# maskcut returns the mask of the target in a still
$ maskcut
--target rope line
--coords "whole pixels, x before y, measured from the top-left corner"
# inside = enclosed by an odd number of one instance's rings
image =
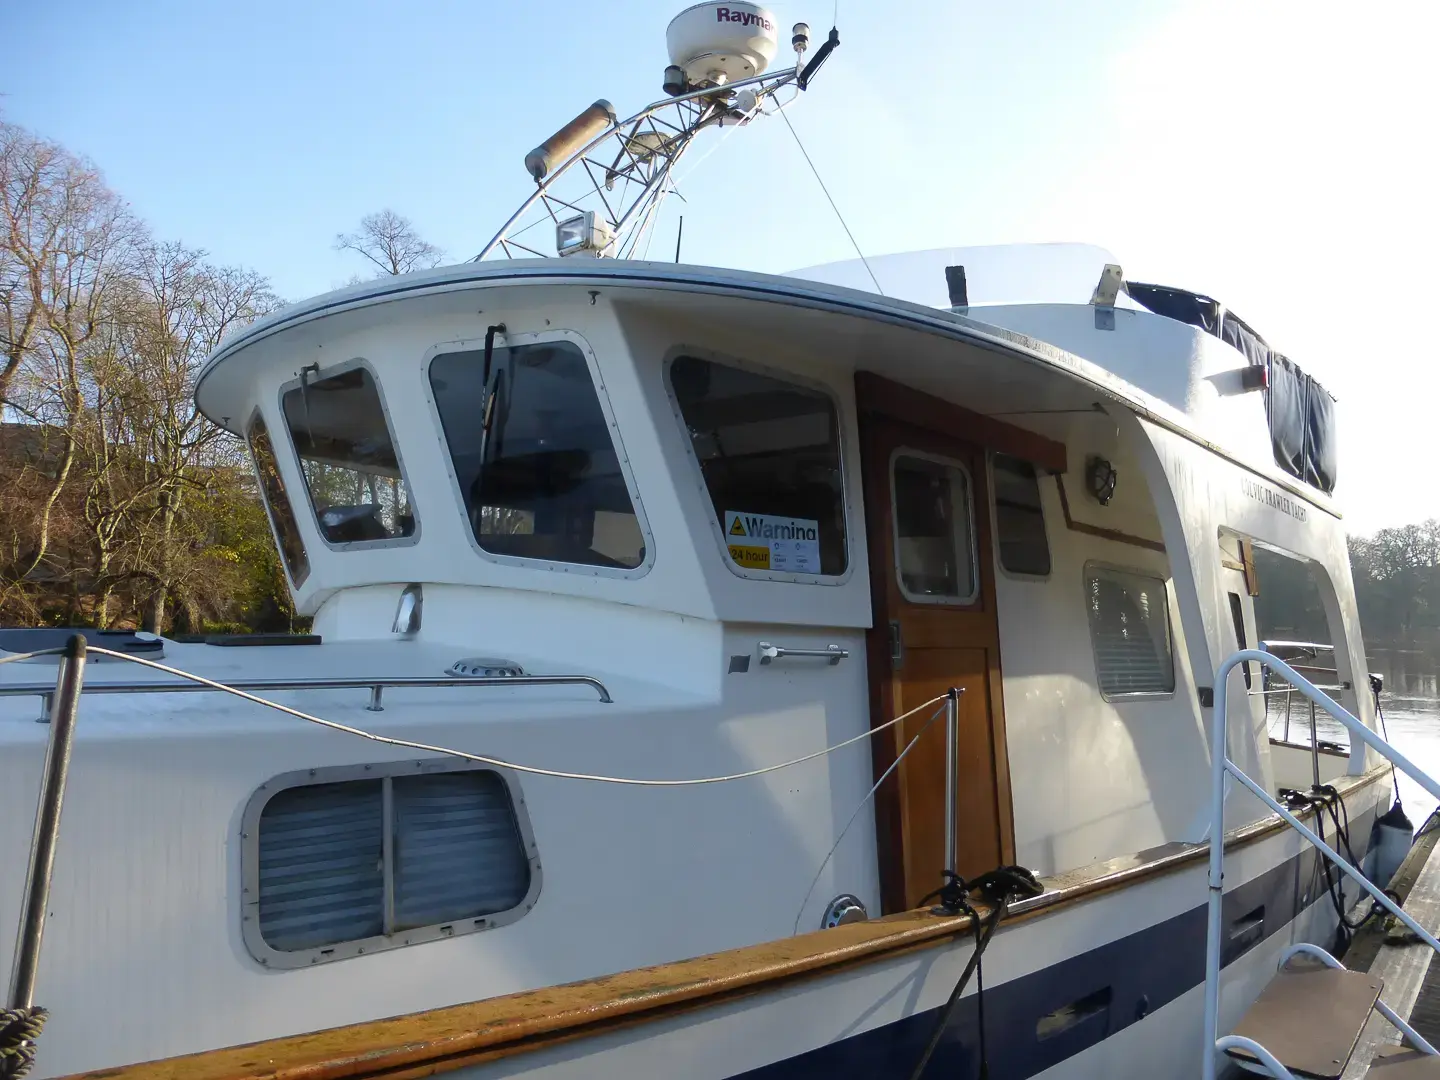
[[[35,1064],[36,1048],[35,1043],[44,1027],[48,1010],[35,1006],[0,1009],[0,1077],[4,1080],[15,1080],[26,1075]]]
[[[62,654],[65,650],[64,646],[23,653],[11,654],[0,658],[0,665],[42,657]]]
[[[93,646],[87,651],[120,658],[192,681],[321,726],[383,744],[438,754],[540,776],[633,786],[674,787],[706,785],[750,778],[781,770],[827,755],[875,735],[944,700],[946,695],[939,695],[887,722],[827,748],[784,762],[738,773],[700,778],[668,779],[628,778],[566,771],[519,764],[502,759],[435,745],[384,736],[297,710],[189,672],[135,656]]]

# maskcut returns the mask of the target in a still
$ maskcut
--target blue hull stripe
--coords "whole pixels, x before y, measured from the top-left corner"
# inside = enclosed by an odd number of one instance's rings
[[[1204,903],[1168,920],[1014,980],[987,988],[984,995],[989,1073],[991,1080],[1024,1080],[1103,1041],[1203,983],[1207,917]],[[908,1077],[939,1019],[939,1009],[932,1009],[743,1074],[749,1080],[878,1080]],[[1225,895],[1225,926],[1229,929],[1221,961],[1226,966],[1295,920],[1306,908],[1331,903],[1323,888],[1318,850],[1308,849]],[[956,1080],[979,1077],[977,998],[967,994],[958,1005],[946,1035],[929,1064],[926,1076]],[[1350,834],[1357,853],[1363,858],[1362,845],[1368,848],[1375,813],[1373,809],[1353,820]],[[1068,1026],[1053,1023],[1048,1033],[1037,1032],[1038,1021],[1055,1011],[1080,1002]],[[1198,1054],[1198,1047],[1176,1046],[1176,1054]],[[994,949],[1004,949],[1005,935],[995,938]]]

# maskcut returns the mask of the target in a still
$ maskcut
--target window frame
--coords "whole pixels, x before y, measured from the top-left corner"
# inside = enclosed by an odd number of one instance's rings
[[[426,350],[421,359],[421,377],[436,435],[463,532],[473,550],[487,561],[499,565],[543,570],[575,576],[638,579],[650,573],[655,559],[655,541],[604,379],[593,350],[586,339],[576,331],[556,328],[538,332],[497,334],[496,349],[563,341],[573,343],[583,356],[617,456],[617,461],[645,544],[645,556],[637,567],[622,568],[539,559],[492,552],[482,547],[469,520],[464,495],[455,468],[454,458],[447,439],[431,379],[431,367],[436,357],[454,352],[483,351],[485,337],[464,338],[437,343]]]
[[[1098,560],[1086,560],[1081,567],[1082,596],[1088,636],[1091,643],[1092,661],[1096,677],[1096,688],[1104,702],[1120,704],[1137,701],[1174,699],[1180,689],[1179,672],[1176,665],[1176,636],[1171,614],[1174,606],[1171,594],[1172,579],[1156,571]],[[1089,581],[1093,569],[1146,578],[1160,583],[1165,594],[1166,617],[1165,621],[1172,687],[1169,691],[1129,691],[1117,693],[1105,691],[1101,686],[1099,653],[1089,609]]]
[[[847,584],[855,571],[856,551],[853,541],[856,521],[852,503],[847,458],[848,441],[846,435],[848,415],[838,394],[828,384],[792,371],[754,362],[698,346],[676,345],[667,351],[662,364],[662,380],[693,480],[709,514],[710,529],[722,564],[739,578],[833,587]],[[831,403],[836,417],[837,457],[840,475],[846,567],[840,575],[806,574],[743,568],[730,557],[729,545],[720,516],[710,492],[673,385],[671,374],[674,362],[681,357],[689,357],[754,373],[824,395]]]
[[[275,441],[262,409],[257,406],[251,412],[244,426],[244,442],[256,481],[258,493],[264,508],[282,570],[293,592],[298,592],[313,570],[313,565],[300,524],[300,520],[288,491],[282,491],[293,519],[304,562],[303,572],[297,577],[294,573],[285,552],[284,542],[255,455],[251,434],[257,419],[265,428],[266,436],[275,455],[277,470],[283,470],[281,455],[275,448]],[[282,471],[280,476],[283,486],[285,479]]]
[[[1000,531],[1000,519],[998,501],[998,485],[995,478],[995,457],[1002,452],[992,450],[986,456],[986,464],[990,486],[990,506],[993,516],[994,551],[996,565],[999,571],[1007,577],[1018,581],[1035,582],[1046,582],[1055,576],[1055,545],[1051,544],[1050,529],[1050,515],[1045,512],[1042,477],[1049,474],[1042,473],[1034,462],[1018,455],[1010,454],[1004,455],[1030,464],[1035,476],[1042,530],[1044,534],[1050,569],[1044,574],[1012,570],[1004,565]]]
[[[357,368],[367,371],[376,390],[382,415],[385,421],[415,521],[415,528],[410,535],[376,540],[335,543],[328,539],[305,474],[303,461],[294,442],[285,408],[285,395],[291,391],[300,388],[303,380],[298,377],[281,384],[276,399],[278,413],[286,432],[288,445],[311,508],[316,534],[327,549],[335,551],[368,550],[410,546],[419,542],[422,526],[414,491],[404,465],[400,442],[396,437],[392,414],[388,407],[383,384],[374,367],[365,357],[355,357],[315,373],[310,382],[335,376]]]
[[[964,462],[941,455],[907,446],[900,446],[892,450],[887,466],[886,477],[890,506],[892,553],[890,572],[903,599],[908,603],[957,608],[973,607],[981,598],[981,572],[975,508],[976,488],[974,477],[970,469]],[[967,486],[967,512],[970,547],[969,554],[972,588],[968,595],[953,597],[928,596],[912,594],[904,583],[899,558],[900,537],[894,478],[896,465],[902,456],[958,470],[965,478]]]
[[[542,870],[537,846],[521,787],[513,770],[463,761],[447,761],[403,759],[385,762],[295,770],[277,775],[252,792],[243,812],[240,829],[241,851],[241,935],[248,954],[266,968],[286,970],[305,968],[362,955],[493,929],[519,920],[536,905],[542,886]],[[273,949],[262,935],[259,917],[259,827],[265,806],[280,792],[298,787],[464,771],[487,771],[497,774],[506,788],[530,873],[529,889],[518,905],[474,919],[467,918],[301,950],[288,951]],[[387,831],[384,841],[385,857],[390,858],[393,836]],[[391,804],[387,786],[384,803],[387,813]]]

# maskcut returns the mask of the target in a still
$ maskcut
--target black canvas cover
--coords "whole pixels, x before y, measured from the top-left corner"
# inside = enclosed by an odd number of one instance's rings
[[[1252,364],[1262,365],[1268,362],[1271,351],[1264,339],[1243,321],[1227,310],[1223,316],[1220,337],[1247,357]]]
[[[1335,432],[1334,401],[1328,391],[1315,380],[1307,376],[1307,401],[1306,416],[1307,428],[1305,480],[1326,493],[1332,492],[1335,486],[1337,458]]]
[[[1172,287],[1126,281],[1127,293],[1150,312],[1200,328],[1225,341],[1245,356],[1251,365],[1268,369],[1267,413],[1276,463],[1288,473],[1328,493],[1334,491],[1337,459],[1335,435],[1334,401],[1327,390],[1287,358],[1272,349],[1254,329],[1210,297]]]
[[[1203,329],[1208,333],[1215,334],[1217,318],[1220,308],[1218,302],[1208,297],[1177,288],[1126,281],[1126,290],[1132,298],[1153,313]]]
[[[1286,472],[1298,478],[1305,477],[1307,426],[1306,386],[1307,376],[1287,358],[1277,353],[1271,357],[1267,410],[1275,460]]]

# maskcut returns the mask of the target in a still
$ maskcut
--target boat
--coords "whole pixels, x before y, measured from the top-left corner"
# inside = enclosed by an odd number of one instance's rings
[[[1114,255],[1079,245],[935,249],[771,275],[639,258],[682,152],[712,129],[759,121],[803,97],[841,40],[793,29],[794,66],[772,68],[782,32],[766,9],[733,0],[689,7],[670,24],[664,99],[627,121],[598,101],[525,159],[535,189],[476,261],[356,285],[292,306],[232,335],[204,366],[195,396],[205,416],[246,442],[305,634],[174,638],[53,628],[0,630],[0,927],[16,926],[10,1003],[34,1030],[14,1041],[37,1077],[634,1077],[1193,1077],[1214,1075],[1216,1034],[1233,1030],[1293,944],[1333,942],[1367,885],[1331,867],[1293,824],[1321,830],[1383,885],[1372,836],[1392,799],[1390,753],[1378,732],[1337,500],[1334,401],[1320,384],[1209,295],[1128,280]],[[1254,614],[1266,554],[1299,560],[1317,581],[1330,627],[1313,682],[1264,649]],[[1269,730],[1266,701],[1297,693],[1355,724],[1348,746]]]

